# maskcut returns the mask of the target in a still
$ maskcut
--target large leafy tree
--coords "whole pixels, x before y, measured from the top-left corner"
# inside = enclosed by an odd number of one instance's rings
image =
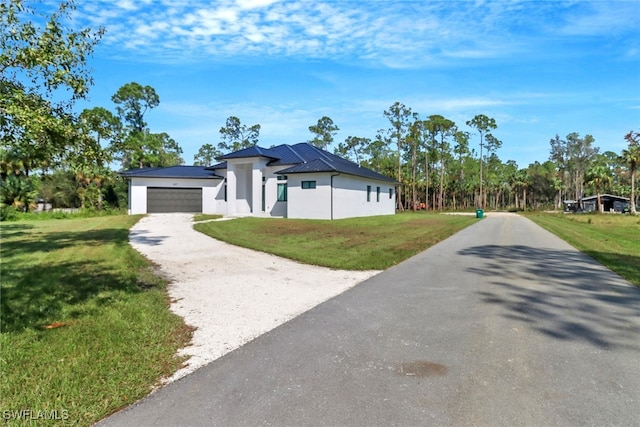
[[[261,127],[259,124],[255,124],[249,127],[241,123],[240,118],[231,115],[226,121],[225,126],[220,128],[221,141],[218,145],[218,149],[223,151],[230,152],[237,151],[242,149],[251,147],[257,145]]]
[[[309,142],[319,148],[326,150],[331,143],[333,142],[335,134],[340,130],[338,126],[334,124],[333,120],[326,116],[324,116],[318,120],[316,125],[309,126],[309,131],[315,135],[313,139]]]
[[[90,28],[76,30],[71,27],[74,5],[72,1],[62,1],[55,12],[47,16],[22,0],[10,0],[0,3],[0,137],[3,150],[10,151],[21,159],[23,174],[28,175],[31,169],[46,166],[53,160],[63,158],[66,153],[79,151],[72,145],[80,140],[74,137],[76,121],[70,111],[75,100],[86,97],[92,82],[91,72],[86,63],[103,33],[102,29],[94,30]]]
[[[102,29],[95,30],[88,28],[77,30],[72,28],[74,4],[70,1],[62,1],[56,11],[47,16],[37,9],[38,3],[28,3],[22,0],[8,0],[0,3],[0,153],[3,160],[2,174],[3,180],[12,179],[12,187],[22,189],[32,188],[34,184],[29,178],[31,171],[40,169],[44,172],[67,160],[69,155],[80,152],[84,149],[84,140],[77,135],[76,117],[72,113],[73,102],[86,96],[92,83],[91,72],[86,63],[103,33]],[[30,200],[21,196],[24,207],[28,208]],[[33,191],[20,190],[20,194],[34,195]],[[7,178],[10,174],[16,178]]]
[[[635,177],[640,160],[640,132],[631,131],[624,137],[628,144],[628,148],[624,149],[621,154],[621,158],[629,167],[630,178],[631,182],[630,203],[630,209],[631,213],[635,214],[637,213],[635,199]]]

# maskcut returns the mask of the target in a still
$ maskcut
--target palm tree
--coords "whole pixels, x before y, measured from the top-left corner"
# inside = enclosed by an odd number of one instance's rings
[[[601,191],[605,186],[607,184],[611,182],[612,178],[610,170],[604,165],[599,164],[594,166],[588,171],[587,176],[587,183],[593,185],[596,191],[597,196],[598,212],[604,212],[604,207],[601,201]]]
[[[637,214],[635,200],[635,175],[637,168],[640,163],[640,132],[635,132],[631,131],[624,137],[629,143],[629,148],[622,151],[621,160],[630,166],[629,167],[631,182],[630,207],[630,212],[633,214]]]

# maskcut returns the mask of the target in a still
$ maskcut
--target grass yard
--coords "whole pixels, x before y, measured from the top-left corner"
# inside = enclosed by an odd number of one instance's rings
[[[640,288],[640,216],[604,214],[561,214],[527,213],[527,217],[617,273]]]
[[[195,225],[195,229],[217,239],[240,246],[257,250],[268,248],[270,253],[306,263],[340,269],[357,270],[386,269],[426,249],[478,220],[470,216],[415,213],[411,212],[388,216],[382,216],[336,220],[306,220],[267,218],[241,218],[230,221],[208,222]]]
[[[182,363],[174,354],[189,341],[191,332],[179,317],[169,311],[165,291],[166,283],[155,275],[152,265],[128,245],[128,231],[140,216],[106,216],[94,218],[13,222],[0,224],[2,236],[0,257],[1,263],[0,410],[9,425],[91,425],[108,414],[146,395],[162,376],[173,373]]]

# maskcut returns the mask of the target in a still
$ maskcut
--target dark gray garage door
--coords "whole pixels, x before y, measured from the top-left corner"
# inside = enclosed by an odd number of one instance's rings
[[[147,187],[147,213],[172,213],[176,212],[193,213],[202,213],[202,188],[167,188]]]

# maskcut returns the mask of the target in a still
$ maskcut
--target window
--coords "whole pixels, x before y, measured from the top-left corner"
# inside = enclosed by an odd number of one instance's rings
[[[381,189],[378,185],[377,190],[377,195],[376,193],[377,198],[377,202],[380,202],[380,199]]]
[[[277,201],[284,202],[288,201],[287,200],[287,183],[281,181],[286,181],[288,176],[284,175],[278,175],[277,177],[277,181],[279,181],[277,185]]]
[[[389,199],[392,199],[393,197],[393,190],[391,187],[389,190]]]
[[[316,181],[302,181],[302,189],[315,189],[316,187]]]
[[[369,185],[367,185],[367,202],[370,202],[371,200],[371,186]]]
[[[277,201],[281,201],[286,202],[287,200],[287,183],[279,183],[277,186]]]

